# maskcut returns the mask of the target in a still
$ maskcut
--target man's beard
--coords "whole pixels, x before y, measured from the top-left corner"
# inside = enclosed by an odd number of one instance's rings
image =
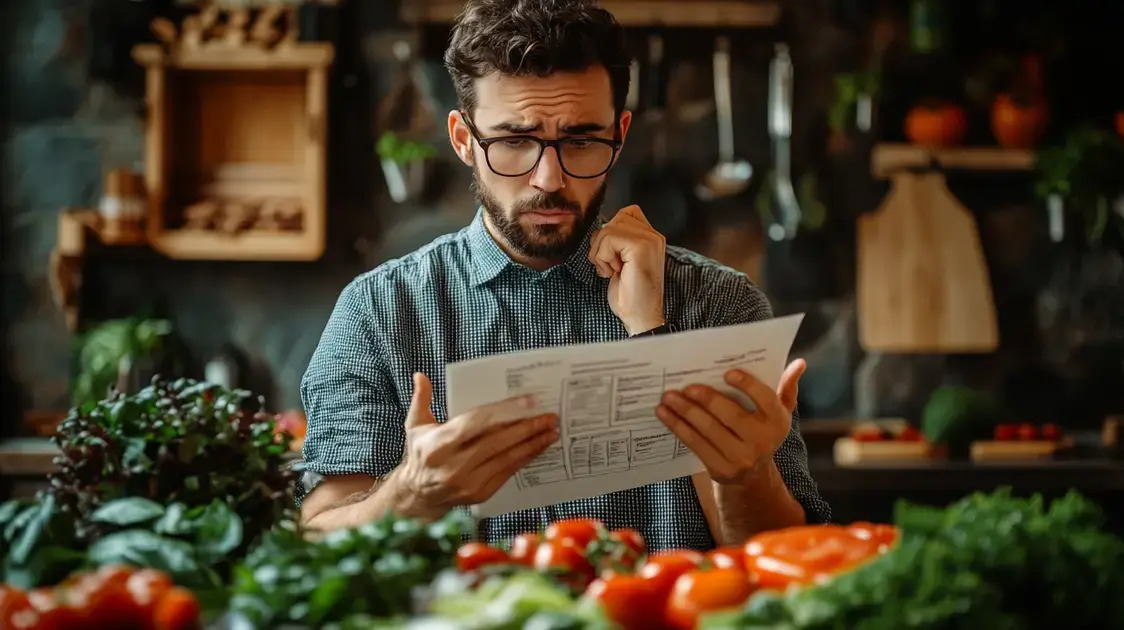
[[[528,200],[516,202],[509,213],[480,181],[477,170],[474,165],[473,190],[493,226],[516,253],[527,258],[553,261],[566,259],[574,253],[597,218],[606,195],[608,179],[604,181],[585,208],[556,191],[551,193],[542,192]],[[521,215],[534,211],[550,209],[572,211],[577,217],[568,233],[565,224],[539,224],[525,226],[518,221]]]

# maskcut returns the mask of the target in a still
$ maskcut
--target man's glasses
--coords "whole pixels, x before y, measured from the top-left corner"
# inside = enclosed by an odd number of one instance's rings
[[[505,177],[520,177],[528,174],[536,168],[547,147],[555,148],[562,170],[573,178],[586,179],[599,177],[609,170],[622,143],[616,140],[584,137],[571,137],[554,140],[547,140],[527,135],[520,135],[486,138],[482,138],[468,116],[462,110],[461,115],[476,142],[482,147],[488,167],[496,174]]]

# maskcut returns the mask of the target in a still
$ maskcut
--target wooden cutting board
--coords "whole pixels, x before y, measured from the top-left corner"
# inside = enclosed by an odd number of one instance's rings
[[[922,353],[987,353],[995,350],[999,344],[998,326],[991,285],[976,223],[970,211],[948,190],[943,173],[935,171],[913,172],[893,173],[891,190],[877,211],[859,217],[857,228],[857,285],[860,342],[867,351]]]

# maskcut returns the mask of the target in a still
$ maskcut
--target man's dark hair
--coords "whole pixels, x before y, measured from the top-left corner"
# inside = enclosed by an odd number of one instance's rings
[[[509,76],[545,76],[562,71],[581,71],[600,63],[608,71],[612,87],[614,108],[618,117],[623,110],[630,79],[629,67],[631,60],[626,48],[623,30],[612,14],[601,8],[592,0],[469,0],[454,25],[449,46],[443,59],[453,81],[461,107],[470,116],[476,105],[474,81],[494,73]]]

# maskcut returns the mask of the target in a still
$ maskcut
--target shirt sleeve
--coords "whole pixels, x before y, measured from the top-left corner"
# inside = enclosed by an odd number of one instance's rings
[[[307,432],[302,451],[305,471],[295,493],[298,506],[320,477],[333,475],[364,474],[379,477],[387,475],[399,464],[405,443],[405,413],[394,386],[377,331],[373,323],[373,297],[366,281],[361,277],[347,286],[341,293],[301,382],[301,396],[308,423]]]
[[[793,496],[804,508],[808,524],[828,524],[832,517],[831,508],[821,495],[809,469],[807,448],[799,429],[799,410],[793,412],[790,431],[773,457],[781,475]],[[712,283],[708,304],[711,312],[710,324],[715,327],[760,321],[773,318],[772,308],[763,292],[744,274],[738,274],[729,282]]]

